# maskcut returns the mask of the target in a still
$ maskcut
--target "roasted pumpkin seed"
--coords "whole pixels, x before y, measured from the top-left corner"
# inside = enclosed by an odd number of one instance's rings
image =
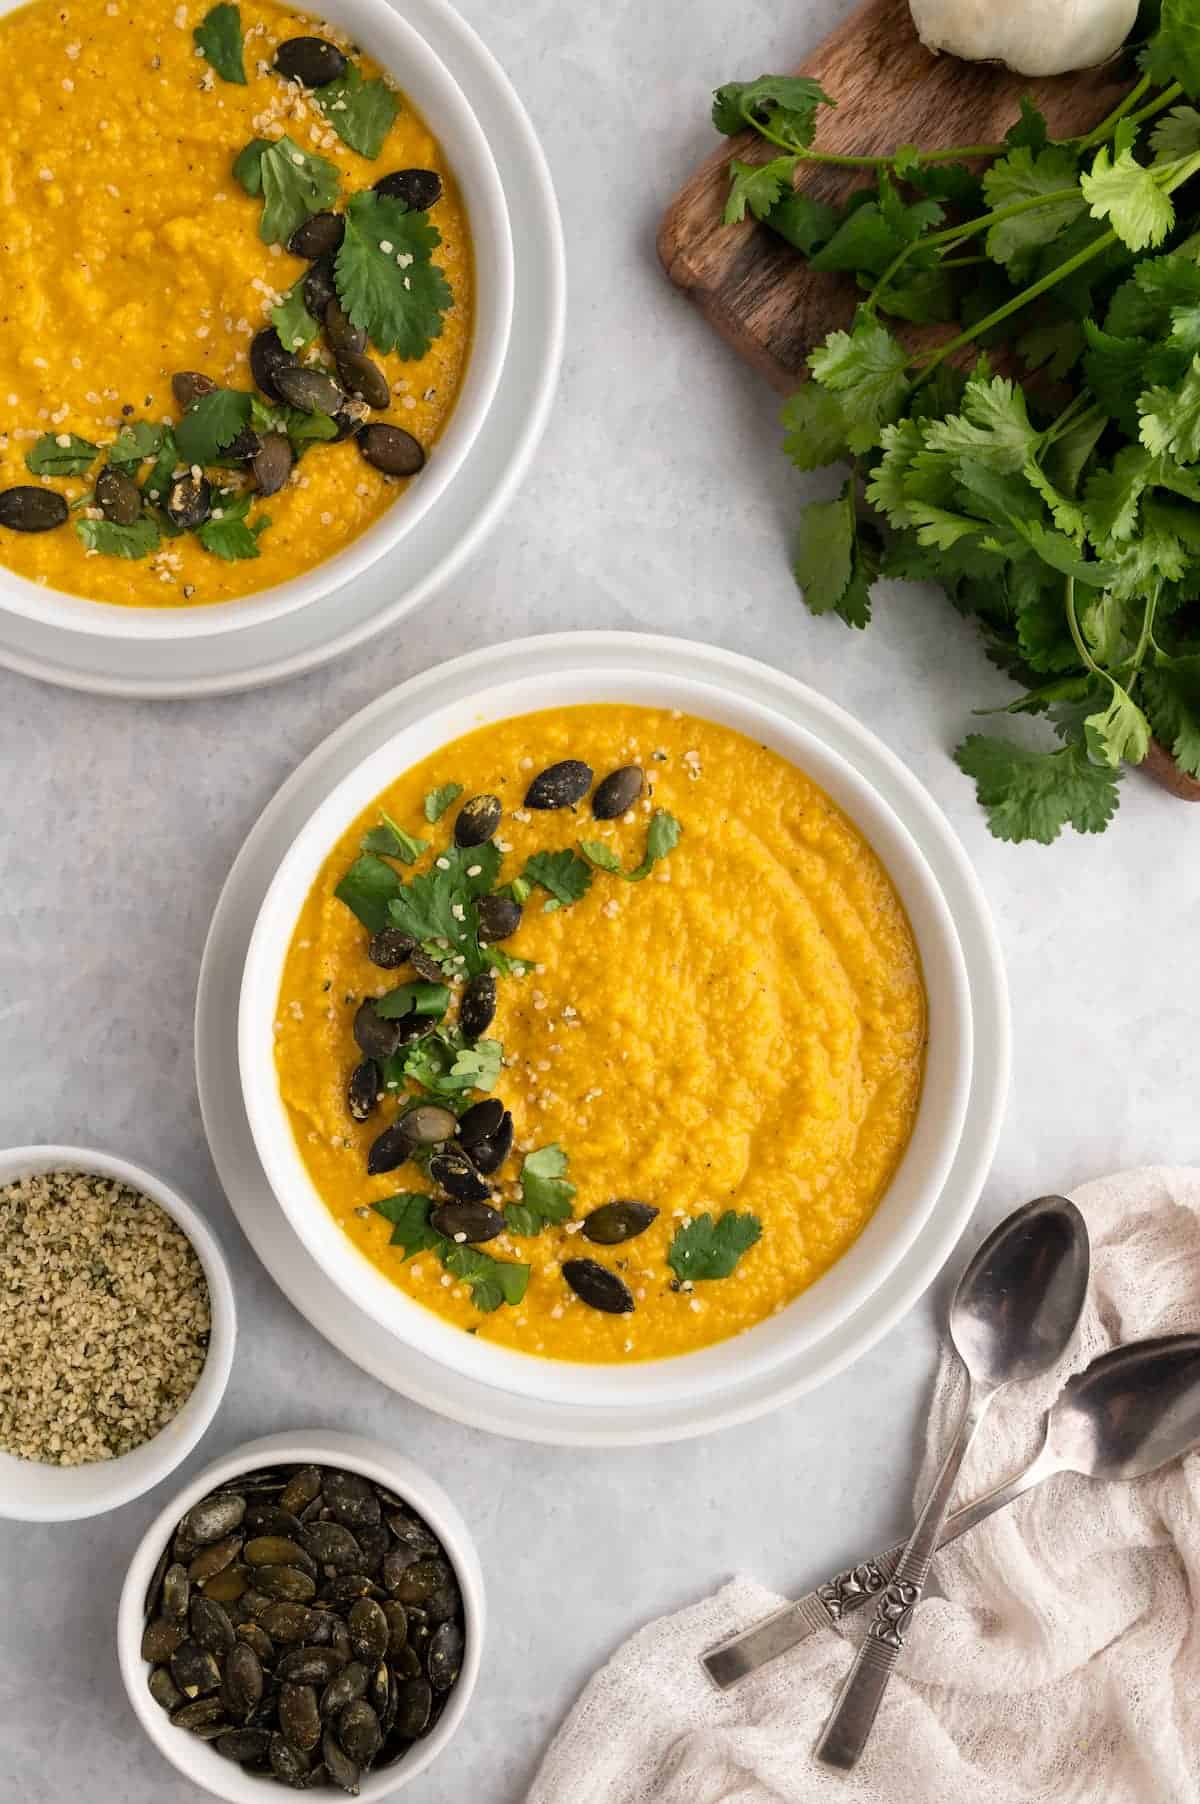
[[[389,1635],[387,1654],[388,1658],[394,1658],[407,1643],[407,1614],[403,1605],[397,1600],[388,1597],[380,1606],[388,1623]]]
[[[487,1139],[476,1143],[471,1149],[471,1155],[478,1171],[486,1176],[498,1170],[510,1153],[513,1144],[514,1128],[512,1115],[506,1109],[502,1115],[501,1122],[495,1133]]]
[[[321,1748],[322,1758],[331,1782],[351,1796],[358,1796],[360,1788],[361,1769],[342,1749],[333,1730],[328,1727],[323,1734]]]
[[[224,1707],[219,1697],[205,1696],[183,1704],[172,1713],[171,1720],[175,1726],[186,1729],[194,1733],[219,1722],[224,1729],[229,1726],[225,1719]]]
[[[568,759],[559,761],[540,772],[529,785],[524,800],[525,808],[547,811],[573,807],[586,795],[592,783],[593,773],[590,767],[580,760]]]
[[[391,401],[391,389],[386,375],[372,359],[363,352],[346,350],[337,353],[335,361],[339,379],[346,392],[363,400],[372,409],[379,410],[387,408]]]
[[[650,1205],[630,1199],[618,1199],[595,1208],[585,1217],[582,1232],[587,1239],[595,1244],[614,1245],[622,1243],[643,1233],[659,1215],[658,1209]]]
[[[616,819],[625,814],[640,797],[644,786],[644,773],[638,765],[628,765],[612,772],[598,784],[592,799],[593,816],[598,820]]]
[[[461,999],[458,1019],[460,1028],[468,1039],[475,1040],[485,1036],[495,1017],[497,1001],[497,985],[495,973],[486,970],[471,978],[465,987]]]
[[[411,1156],[413,1143],[409,1140],[398,1123],[394,1123],[376,1137],[368,1151],[367,1170],[369,1175],[378,1175],[390,1172],[407,1162]]]
[[[166,1662],[185,1641],[187,1631],[185,1626],[162,1617],[151,1619],[144,1627],[141,1643],[141,1658],[153,1663]]]
[[[279,1506],[296,1514],[317,1500],[321,1493],[322,1477],[321,1470],[313,1465],[297,1469],[287,1480],[279,1496]]]
[[[491,1188],[480,1176],[465,1152],[455,1147],[447,1146],[432,1155],[429,1166],[430,1176],[452,1197],[461,1202],[487,1201],[491,1194]]]
[[[300,1544],[328,1577],[338,1572],[353,1572],[361,1569],[361,1549],[355,1535],[346,1527],[337,1521],[317,1521],[304,1527],[300,1532]]]
[[[406,964],[417,943],[411,937],[398,928],[383,928],[372,935],[368,947],[368,956],[373,963],[383,969],[394,970]]]
[[[499,1129],[505,1112],[503,1103],[498,1098],[490,1097],[471,1106],[458,1121],[458,1136],[461,1144],[469,1150],[481,1141],[491,1138]]]
[[[338,79],[346,72],[347,59],[340,49],[326,39],[307,35],[285,40],[279,45],[275,57],[275,68],[285,79],[297,81],[306,88],[318,88]]]
[[[338,1522],[352,1530],[361,1526],[378,1523],[381,1519],[380,1503],[373,1486],[358,1473],[330,1469],[325,1475],[323,1491],[326,1506]]]
[[[635,1306],[633,1295],[617,1273],[591,1259],[566,1260],[562,1266],[562,1274],[572,1291],[588,1306],[606,1313],[619,1314],[632,1312]]]
[[[371,423],[359,433],[357,442],[360,451],[365,460],[384,473],[399,478],[413,477],[424,467],[426,455],[418,440],[411,434],[398,427],[383,423]]]
[[[269,1732],[259,1729],[243,1729],[229,1729],[218,1737],[215,1743],[216,1750],[224,1757],[236,1763],[247,1764],[260,1762],[266,1754],[271,1738]]]
[[[308,1752],[315,1748],[321,1736],[321,1723],[317,1705],[317,1694],[313,1686],[286,1682],[281,1687],[278,1703],[278,1714],[280,1729],[292,1745]]]
[[[269,1565],[256,1569],[254,1576],[257,1587],[268,1596],[285,1601],[303,1604],[308,1602],[315,1596],[317,1587],[314,1578],[307,1572],[297,1567],[282,1565]]]
[[[382,1658],[388,1645],[389,1631],[387,1619],[378,1603],[372,1598],[362,1598],[351,1607],[347,1619],[352,1651],[355,1659],[369,1666],[375,1666]]]
[[[387,1019],[379,1014],[373,998],[369,998],[359,1005],[354,1018],[353,1032],[356,1043],[368,1057],[378,1059],[388,1058],[398,1050],[400,1043],[400,1021]]]
[[[252,1567],[288,1565],[315,1572],[315,1566],[306,1551],[296,1542],[287,1537],[276,1535],[263,1535],[247,1541],[243,1549],[243,1559]]]
[[[382,1739],[378,1718],[374,1710],[365,1699],[358,1699],[345,1706],[338,1716],[336,1727],[337,1738],[343,1749],[360,1768],[369,1765],[379,1750]]]
[[[395,1732],[406,1740],[417,1740],[425,1731],[429,1721],[433,1700],[431,1686],[423,1679],[409,1679],[398,1684],[398,1707],[395,1722]]]
[[[274,377],[276,387],[287,404],[309,414],[320,412],[331,416],[337,413],[345,399],[344,393],[330,377],[316,369],[297,365],[278,369]]]
[[[262,1662],[256,1650],[246,1640],[237,1640],[226,1660],[222,1684],[222,1698],[231,1716],[243,1721],[256,1708],[263,1696],[265,1681]]]
[[[214,379],[204,373],[193,371],[180,371],[171,376],[171,386],[175,400],[182,411],[186,411],[196,400],[214,392],[218,386]]]
[[[203,1582],[204,1595],[216,1602],[225,1605],[237,1602],[247,1590],[249,1583],[248,1569],[241,1561],[235,1560],[220,1572]]]
[[[143,502],[141,491],[132,477],[109,464],[100,471],[96,479],[94,491],[95,502],[107,521],[120,525],[132,525],[141,515]]]
[[[167,1712],[171,1712],[178,1708],[185,1702],[183,1693],[175,1683],[167,1666],[157,1665],[151,1669],[147,1682],[150,1695],[159,1706]]]
[[[360,1123],[367,1120],[377,1106],[382,1090],[382,1075],[378,1064],[374,1058],[366,1058],[353,1071],[347,1089],[347,1107],[352,1118]]]
[[[230,1565],[240,1554],[243,1543],[241,1535],[230,1535],[219,1541],[215,1541],[201,1548],[191,1561],[188,1568],[189,1577],[193,1584],[200,1584],[210,1580]]]
[[[458,1122],[452,1111],[439,1105],[421,1104],[408,1110],[401,1116],[396,1124],[411,1146],[440,1146],[454,1137]]]
[[[305,1645],[289,1649],[280,1659],[276,1668],[276,1676],[282,1681],[299,1684],[324,1686],[341,1671],[346,1663],[339,1651],[331,1646]]]
[[[430,1684],[434,1691],[444,1693],[451,1689],[460,1674],[464,1647],[464,1635],[458,1623],[451,1619],[439,1624],[430,1641],[427,1659],[427,1671]]]
[[[495,1238],[506,1229],[504,1217],[487,1203],[462,1201],[445,1204],[433,1210],[430,1217],[431,1226],[439,1233],[458,1243],[479,1244]]]
[[[192,1600],[189,1612],[189,1623],[192,1639],[202,1648],[215,1655],[228,1655],[235,1645],[234,1627],[222,1606],[203,1594],[198,1594]]]
[[[327,1682],[320,1699],[320,1712],[323,1718],[330,1718],[337,1715],[347,1704],[365,1696],[369,1678],[366,1667],[359,1661],[351,1660]]]
[[[51,530],[64,524],[70,514],[66,498],[55,491],[30,485],[17,485],[0,491],[0,527],[25,533],[38,533]]]
[[[469,797],[462,805],[456,818],[454,834],[455,844],[462,849],[472,848],[490,841],[499,827],[502,817],[502,805],[498,796],[488,793]]]
[[[283,1783],[297,1789],[306,1787],[313,1765],[310,1755],[291,1745],[279,1731],[271,1735],[268,1750],[268,1757],[271,1770]]]
[[[282,402],[285,398],[277,385],[277,376],[284,369],[298,367],[298,358],[284,347],[275,329],[271,327],[261,331],[252,339],[249,352],[251,373],[258,388],[271,399]]]
[[[345,217],[341,214],[323,210],[310,216],[295,229],[288,240],[287,249],[292,255],[311,260],[333,255],[340,248],[345,232]]]
[[[182,1623],[187,1619],[190,1594],[190,1582],[186,1568],[178,1561],[168,1567],[162,1578],[162,1612],[169,1620]]]
[[[336,430],[332,442],[340,442],[360,433],[370,418],[370,410],[366,402],[355,396],[347,396],[333,417]]]
[[[171,1675],[179,1689],[190,1699],[215,1691],[220,1684],[221,1674],[215,1657],[192,1640],[185,1640],[175,1649],[170,1659]]]
[[[290,441],[283,433],[267,433],[259,440],[257,449],[252,456],[252,467],[259,494],[269,496],[281,491],[289,481],[294,461]]]
[[[174,525],[182,530],[192,530],[203,524],[210,515],[212,503],[212,489],[206,475],[189,472],[171,481],[164,505],[167,516]]]
[[[348,313],[342,307],[340,301],[335,298],[327,304],[324,316],[325,337],[334,353],[361,353],[367,348],[367,334],[364,329],[354,324]]]
[[[273,1641],[288,1643],[297,1642],[308,1639],[312,1613],[301,1603],[270,1599],[259,1614],[258,1621]]]
[[[237,1639],[245,1642],[254,1652],[262,1663],[269,1663],[273,1661],[275,1651],[270,1638],[260,1624],[250,1621],[238,1625],[235,1631]]]
[[[523,912],[521,905],[510,897],[493,894],[480,897],[477,902],[478,936],[481,946],[505,940],[511,937],[520,927]]]
[[[376,192],[402,201],[410,211],[428,211],[440,198],[442,191],[441,177],[434,171],[423,168],[407,168],[391,172],[375,182],[374,187]]]

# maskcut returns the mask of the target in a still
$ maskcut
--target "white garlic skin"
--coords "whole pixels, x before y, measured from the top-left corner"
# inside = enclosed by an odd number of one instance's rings
[[[1092,67],[1112,58],[1130,33],[1138,11],[1138,0],[909,0],[912,17],[921,40],[932,52],[947,51],[969,61],[996,61],[1025,76],[1048,76]]]

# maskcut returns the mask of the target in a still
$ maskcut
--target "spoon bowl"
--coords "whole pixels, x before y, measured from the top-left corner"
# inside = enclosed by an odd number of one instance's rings
[[[1087,1228],[1077,1207],[1066,1197],[1051,1194],[1030,1202],[1000,1223],[980,1246],[961,1277],[950,1309],[950,1336],[974,1384],[985,1391],[1040,1375],[1054,1365],[1067,1349],[1080,1319],[1087,1290],[1090,1256]]]
[[[1098,1358],[1069,1382],[1050,1414],[1046,1452],[1056,1469],[1104,1480],[1131,1480],[1149,1474],[1200,1445],[1200,1334],[1149,1339],[1118,1348]]]

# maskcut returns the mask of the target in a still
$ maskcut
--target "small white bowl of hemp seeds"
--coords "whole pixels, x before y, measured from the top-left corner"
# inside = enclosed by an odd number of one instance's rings
[[[231,1367],[236,1331],[235,1298],[224,1254],[202,1215],[154,1174],[108,1154],[63,1145],[0,1150],[0,1517],[34,1521],[65,1521],[103,1513],[143,1494],[168,1475],[197,1443],[216,1413]]]

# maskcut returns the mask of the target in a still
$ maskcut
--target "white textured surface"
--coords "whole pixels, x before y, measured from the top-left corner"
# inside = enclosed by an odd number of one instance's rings
[[[320,1422],[393,1440],[446,1484],[478,1536],[489,1587],[492,1631],[475,1706],[458,1742],[406,1795],[416,1804],[519,1804],[546,1738],[590,1671],[643,1619],[698,1597],[740,1568],[781,1589],[806,1583],[902,1528],[917,1429],[926,1414],[934,1348],[931,1310],[922,1307],[853,1370],[781,1416],[691,1444],[626,1454],[542,1450],[472,1434],[405,1404],[326,1347],[285,1304],[234,1229],[204,1151],[191,1072],[191,1001],[208,915],[242,836],[282,777],[331,728],[381,690],[451,651],[569,625],[651,628],[710,639],[791,669],[866,719],[925,781],[955,821],[988,884],[1011,969],[1016,1071],[1008,1125],[976,1230],[1023,1197],[1128,1165],[1197,1159],[1191,1052],[1200,1000],[1200,816],[1135,778],[1109,835],[1040,851],[995,845],[948,754],[976,705],[1009,697],[968,631],[933,593],[896,592],[865,637],[805,615],[786,569],[787,538],[803,486],[778,455],[774,399],[721,348],[658,274],[652,239],[660,207],[708,144],[706,92],[718,82],[794,62],[843,7],[621,0],[594,9],[543,0],[508,8],[463,4],[515,79],[543,135],[564,207],[572,288],[568,348],[559,401],[530,478],[495,537],[455,584],[395,634],[314,676],[257,695],[199,704],[123,704],[70,695],[0,672],[0,769],[5,774],[3,930],[0,934],[0,1143],[53,1138],[105,1144],[157,1169],[198,1202],[225,1236],[238,1279],[243,1334],[230,1393],[194,1464],[251,1435]],[[196,1795],[147,1746],[126,1707],[112,1655],[113,1614],[126,1558],[163,1492],[97,1522],[59,1528],[0,1527],[0,1799],[5,1804],[177,1804]]]

